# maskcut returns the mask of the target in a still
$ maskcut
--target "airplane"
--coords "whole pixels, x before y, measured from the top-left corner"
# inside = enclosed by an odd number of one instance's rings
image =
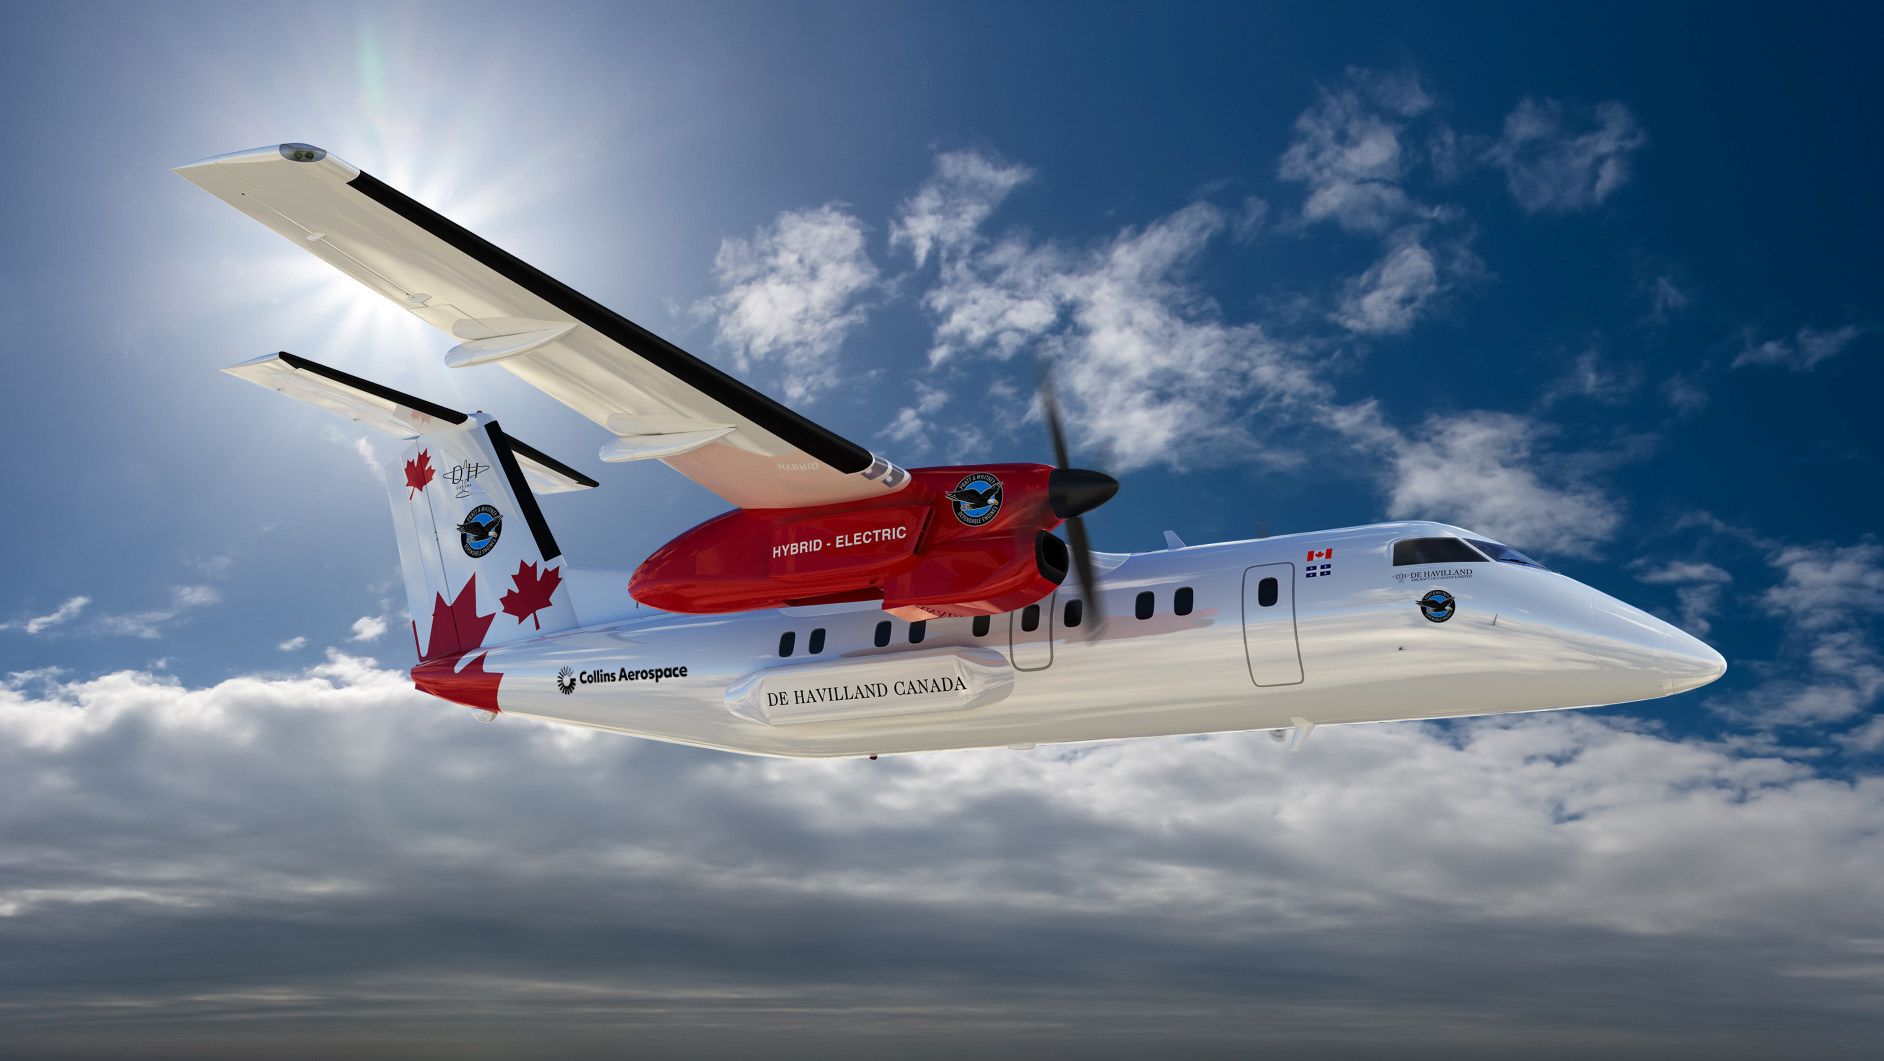
[[[406,441],[385,473],[410,613],[417,689],[481,712],[531,717],[728,752],[787,757],[851,757],[1260,729],[1295,748],[1318,726],[1554,710],[1650,699],[1695,689],[1725,673],[1723,656],[1681,629],[1542,565],[1493,537],[1444,523],[1404,521],[1192,546],[1167,531],[1165,550],[1123,555],[1092,550],[1081,518],[1119,489],[1111,475],[1071,466],[1050,385],[1040,395],[1057,460],[906,469],[833,432],[590,299],[319,147],[285,144],[207,158],[174,171],[451,336],[447,367],[501,365],[607,430],[601,462],[663,462],[734,506],[666,543],[630,573],[575,567],[559,547],[537,497],[597,487],[597,480],[509,435],[489,413],[453,410],[288,352],[268,354],[224,370]]]

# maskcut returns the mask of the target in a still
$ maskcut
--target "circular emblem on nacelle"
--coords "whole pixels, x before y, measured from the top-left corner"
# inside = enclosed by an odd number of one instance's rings
[[[956,518],[966,526],[981,526],[995,518],[1001,508],[1002,498],[1002,487],[999,479],[990,473],[978,472],[964,477],[955,489],[946,495],[950,501]]]
[[[1443,590],[1433,590],[1424,595],[1417,603],[1423,615],[1431,622],[1444,622],[1451,618],[1456,610],[1456,601],[1452,594]]]
[[[495,547],[501,535],[503,518],[496,508],[488,504],[475,507],[457,528],[461,535],[461,547],[469,557],[478,558],[487,554]]]
[[[576,674],[570,666],[564,666],[559,671],[556,678],[556,684],[561,693],[565,695],[571,695],[577,683]]]

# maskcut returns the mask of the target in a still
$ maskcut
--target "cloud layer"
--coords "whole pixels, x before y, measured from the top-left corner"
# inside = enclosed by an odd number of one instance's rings
[[[1864,1035],[1879,988],[1875,913],[1884,902],[1884,783],[1823,779],[1803,764],[1674,741],[1607,714],[1561,714],[1453,726],[1399,725],[1329,729],[1293,756],[1250,734],[1042,750],[817,763],[742,759],[511,719],[479,726],[469,712],[417,696],[396,673],[334,653],[306,672],[192,688],[132,671],[75,683],[19,675],[0,694],[0,771],[28,782],[1,805],[0,1025],[15,1044],[45,1043],[82,1025],[93,1042],[124,1045],[179,1026],[178,1053],[312,1025],[351,1030],[361,1041],[518,1042],[553,1030],[577,1052],[621,1034],[653,1035],[649,1048],[779,1042],[786,1053],[887,1043],[945,1055],[993,1037],[1009,1052],[1052,1043],[1105,1053],[1223,1049],[1258,1034],[1271,1043],[1363,1041],[1390,1029],[1409,1049],[1644,1053],[1696,1040],[1755,1050],[1765,1029],[1805,1024],[1819,1043]]]

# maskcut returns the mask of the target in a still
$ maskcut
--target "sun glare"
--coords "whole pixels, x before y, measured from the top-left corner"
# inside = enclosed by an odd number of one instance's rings
[[[322,61],[257,67],[249,73],[279,80],[231,99],[220,80],[215,94],[235,109],[217,128],[208,154],[297,139],[317,144],[502,246],[525,223],[539,224],[570,182],[558,150],[539,150],[533,139],[549,135],[540,118],[521,113],[518,69],[499,51],[481,51],[456,67],[439,60],[458,51],[443,45],[437,25],[409,9],[376,11],[344,29],[328,18],[311,18],[294,32],[302,53]],[[389,385],[419,390],[441,401],[465,404],[462,381],[439,369],[439,359],[452,340],[309,255],[282,244],[277,253],[243,266],[237,295],[264,307],[283,344],[316,359],[334,360]],[[263,101],[298,100],[296,108],[260,110]],[[562,126],[586,127],[583,117],[559,113]]]

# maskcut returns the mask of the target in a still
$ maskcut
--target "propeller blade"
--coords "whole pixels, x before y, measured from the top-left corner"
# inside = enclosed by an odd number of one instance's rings
[[[1104,623],[1103,609],[1097,593],[1098,581],[1089,538],[1084,527],[1083,514],[1109,500],[1120,489],[1118,481],[1105,473],[1072,467],[1050,370],[1040,365],[1038,394],[1042,412],[1049,431],[1055,458],[1055,468],[1049,477],[1048,498],[1052,512],[1064,521],[1073,568],[1078,580],[1078,589],[1089,613],[1092,636],[1097,636]]]
[[[1049,430],[1054,452],[1056,467],[1063,469],[1070,467],[1070,461],[1050,371],[1043,369],[1040,374],[1039,394],[1043,415]]]
[[[1070,550],[1082,600],[1086,603],[1090,624],[1095,636],[1102,629],[1105,619],[1100,597],[1096,594],[1097,578],[1091,550],[1082,517],[1074,516],[1066,521]]]

